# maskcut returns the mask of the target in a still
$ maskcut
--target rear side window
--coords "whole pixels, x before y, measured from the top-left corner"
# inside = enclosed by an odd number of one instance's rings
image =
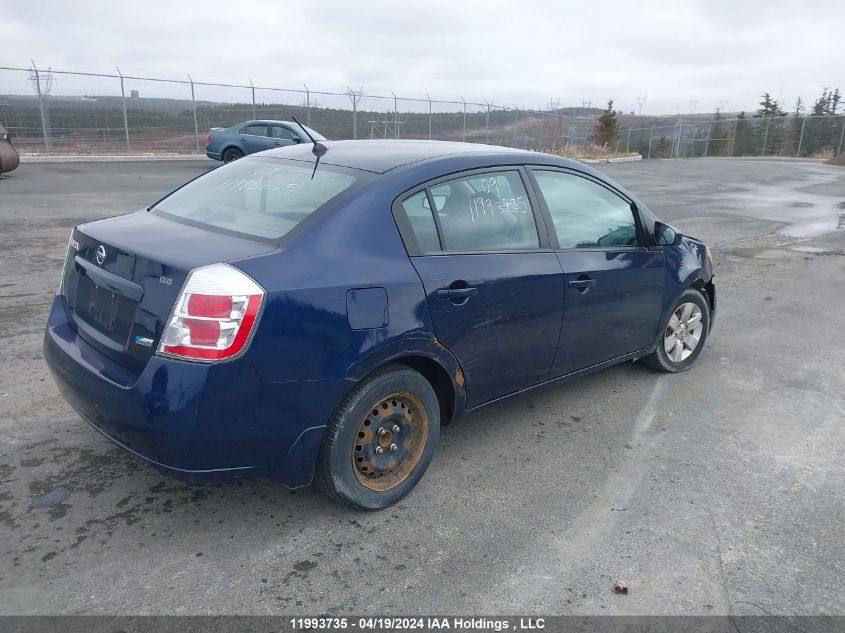
[[[154,206],[150,211],[205,226],[262,238],[277,239],[282,237],[308,216],[336,196],[354,185],[359,178],[346,171],[322,165],[312,174],[313,165],[295,166],[273,158],[245,158],[218,168],[189,183]]]
[[[460,178],[434,186],[430,190],[440,222],[445,251],[485,251],[514,250],[539,248],[539,240],[534,218],[520,174],[516,171],[497,171]]]
[[[402,205],[415,236],[420,249],[423,253],[441,251],[440,244],[436,226],[425,190],[423,190],[405,200]]]
[[[547,204],[561,248],[609,248],[638,246],[636,223],[631,206],[628,202],[608,189],[586,178],[563,172],[535,170],[534,175],[541,193]]]
[[[240,133],[245,135],[262,136],[267,136],[267,125],[250,125],[241,129]]]

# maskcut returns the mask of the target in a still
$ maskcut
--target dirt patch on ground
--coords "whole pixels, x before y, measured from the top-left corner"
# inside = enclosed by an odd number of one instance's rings
[[[845,152],[825,162],[825,164],[836,165],[841,166],[845,166]]]

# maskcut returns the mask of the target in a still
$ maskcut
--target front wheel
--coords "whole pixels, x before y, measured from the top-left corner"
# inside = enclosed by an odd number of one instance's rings
[[[705,298],[699,291],[689,288],[682,294],[664,326],[659,344],[654,352],[642,359],[644,363],[656,370],[673,373],[685,371],[695,362],[702,350],[709,331],[710,322],[709,307]]]
[[[402,365],[389,365],[372,374],[357,385],[338,407],[330,419],[322,444],[316,470],[316,481],[323,491],[336,501],[361,509],[370,510],[384,508],[397,502],[410,492],[422,477],[429,465],[438,444],[440,423],[439,402],[432,386],[422,375]]]

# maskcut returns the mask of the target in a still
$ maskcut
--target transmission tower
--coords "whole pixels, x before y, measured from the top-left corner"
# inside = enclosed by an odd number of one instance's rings
[[[638,107],[638,116],[642,116],[642,108],[648,97],[648,95],[647,94],[640,96],[638,93],[637,97]]]

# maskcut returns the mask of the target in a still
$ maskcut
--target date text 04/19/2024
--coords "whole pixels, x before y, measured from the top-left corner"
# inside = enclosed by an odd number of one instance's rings
[[[352,618],[297,617],[289,619],[291,626],[298,630],[343,630],[348,629],[375,630],[394,630],[398,631],[413,630],[427,631],[432,630],[494,631],[519,630],[541,630],[545,628],[545,620],[541,618],[522,617],[513,619],[505,618],[488,619],[484,618],[440,617],[364,617],[356,619]]]

